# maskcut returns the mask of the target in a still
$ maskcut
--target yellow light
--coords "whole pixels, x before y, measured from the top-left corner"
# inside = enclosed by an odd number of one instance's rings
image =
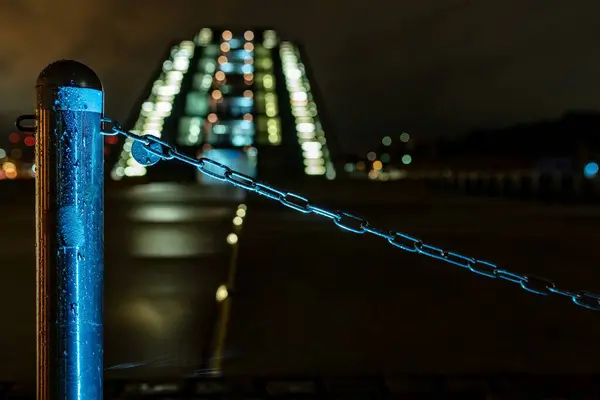
[[[222,93],[218,90],[214,90],[212,93],[212,98],[216,100],[218,100],[222,98]]]
[[[271,144],[275,144],[275,145],[280,143],[280,136],[277,134],[271,134],[268,136],[268,140]]]
[[[249,51],[247,52],[252,52],[254,50],[254,46],[253,44],[248,42],[244,46],[244,50]]]
[[[228,43],[222,43],[220,46],[220,50],[223,52],[229,52],[231,48],[230,44]]]
[[[216,300],[219,302],[221,302],[228,298],[228,291],[226,286],[224,285],[220,285],[217,290],[216,293]]]
[[[233,221],[232,221],[235,226],[239,226],[242,225],[243,221],[243,219],[241,217],[237,216],[235,217],[234,217]]]
[[[223,40],[227,40],[225,41],[231,40],[233,36],[231,31],[227,30],[223,32],[222,35]]]
[[[215,75],[215,79],[218,81],[223,81],[225,78],[225,73],[222,71],[217,71]]]
[[[248,121],[252,121],[253,119],[253,115],[251,114],[245,114],[243,117],[244,120]]]
[[[10,169],[5,171],[6,177],[9,179],[15,179],[17,176],[17,170],[15,169]]]
[[[211,123],[216,123],[218,120],[218,118],[216,114],[214,113],[212,113],[207,116],[207,120]]]
[[[247,210],[247,208],[245,204],[240,204],[238,207],[238,209],[245,210]]]
[[[245,90],[243,94],[244,97],[251,98],[253,97],[253,92],[250,90]]]
[[[239,208],[236,212],[236,214],[237,216],[242,218],[246,216],[246,210],[241,208]]]
[[[219,56],[218,59],[218,64],[222,65],[223,64],[227,63],[228,61],[227,57],[225,56]]]
[[[268,74],[263,77],[263,85],[265,88],[266,89],[272,89],[273,87],[273,76],[269,74]]]
[[[252,41],[254,39],[254,35],[252,31],[246,31],[244,34],[244,36],[245,40],[250,41]]]
[[[382,162],[378,160],[377,160],[373,162],[373,169],[376,171],[380,171],[383,167]]]
[[[226,239],[228,244],[233,245],[237,243],[238,241],[238,236],[234,233],[230,233],[227,237]]]
[[[5,162],[4,164],[3,162],[2,169],[5,171],[12,170],[16,169],[16,167],[14,163],[10,162]]]

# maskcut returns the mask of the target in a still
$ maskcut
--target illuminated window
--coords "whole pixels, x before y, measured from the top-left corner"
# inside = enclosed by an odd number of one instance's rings
[[[231,97],[226,99],[226,104],[230,111],[234,115],[243,115],[248,113],[252,113],[254,106],[254,99],[245,97]]]
[[[280,55],[283,62],[283,71],[285,78],[286,87],[288,91],[292,114],[295,118],[297,135],[305,165],[305,174],[310,175],[324,175],[329,179],[334,179],[336,174],[332,163],[329,158],[329,152],[325,144],[325,136],[317,117],[318,113],[311,93],[304,66],[300,61],[298,51],[290,42],[283,42],[280,47]],[[270,110],[267,105],[265,114],[269,115]],[[256,66],[260,66],[259,59]]]
[[[205,28],[201,30],[200,31],[196,37],[196,43],[200,46],[206,46],[210,43],[212,42],[213,36],[212,30],[207,28]]]
[[[187,115],[194,116],[204,116],[208,114],[209,110],[209,102],[206,94],[198,92],[191,92],[187,94],[185,109]]]
[[[194,74],[193,83],[193,88],[199,91],[203,92],[207,92],[210,88],[212,84],[212,76],[209,74],[200,73],[195,75]]]
[[[258,70],[265,72],[271,72],[273,68],[273,62],[271,58],[258,58],[255,60],[255,64]]]
[[[251,53],[245,50],[237,50],[230,52],[228,55],[228,60],[232,62],[242,62],[252,57]]]
[[[213,74],[216,70],[217,63],[211,58],[203,58],[199,60],[198,65],[198,70],[209,74]]]
[[[208,135],[207,142],[212,145],[232,145],[236,147],[248,146],[253,145],[255,133],[255,125],[250,121],[245,120],[236,120],[222,121],[213,125]]]
[[[226,41],[231,40],[233,37],[233,35],[231,31],[227,30],[222,33],[222,39]]]
[[[180,119],[179,126],[179,141],[186,145],[194,145],[202,142],[205,135],[204,119],[199,117],[184,117]]]
[[[217,56],[217,55],[219,51],[219,46],[215,44],[216,45],[211,45],[206,47],[203,53],[203,56],[207,59],[212,59]],[[200,65],[198,66],[202,68],[202,66]]]
[[[254,65],[252,64],[238,63],[230,62],[226,62],[221,64],[219,68],[222,71],[227,74],[236,74],[241,75],[246,74],[250,74],[254,72]]]
[[[281,144],[281,124],[279,118],[271,118],[264,116],[258,116],[256,120],[257,138],[257,143],[261,145],[277,145]]]

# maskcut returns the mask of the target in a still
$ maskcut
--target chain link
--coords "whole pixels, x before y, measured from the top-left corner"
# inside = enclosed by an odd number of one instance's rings
[[[386,240],[392,245],[405,251],[422,254],[466,269],[474,273],[494,279],[499,279],[518,284],[525,290],[537,294],[546,296],[552,294],[570,298],[576,305],[600,312],[600,295],[588,292],[572,292],[558,289],[553,282],[542,278],[517,273],[502,269],[489,262],[472,258],[427,244],[418,239],[399,232],[386,230],[374,227],[365,219],[339,210],[330,210],[311,204],[309,200],[297,194],[280,190],[234,170],[225,165],[208,158],[203,158],[196,159],[178,152],[173,146],[154,136],[148,135],[143,136],[122,130],[121,126],[116,122],[109,119],[103,119],[105,135],[116,135],[120,134],[140,143],[149,154],[164,160],[178,160],[194,167],[204,174],[216,179],[276,201],[287,207],[305,214],[314,214],[330,219],[340,228],[356,234],[363,234],[367,233]]]

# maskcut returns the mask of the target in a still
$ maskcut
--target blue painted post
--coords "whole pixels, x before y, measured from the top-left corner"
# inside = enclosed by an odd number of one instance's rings
[[[103,221],[104,159],[103,138],[100,131],[103,108],[103,90],[98,76],[88,67],[75,61],[62,60],[51,64],[42,71],[37,80],[36,135],[36,201],[37,315],[37,399],[101,399],[103,391]]]

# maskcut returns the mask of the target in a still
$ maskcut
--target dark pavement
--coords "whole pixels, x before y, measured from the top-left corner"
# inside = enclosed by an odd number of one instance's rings
[[[402,252],[379,240],[343,232],[329,222],[253,198],[247,198],[248,212],[241,237],[235,290],[231,296],[232,311],[225,341],[223,366],[225,374],[316,373],[517,371],[548,372],[600,372],[599,314],[578,307],[565,300],[532,295],[511,284],[480,277],[441,262]],[[226,239],[236,207],[244,198],[231,199],[232,193],[154,184],[108,194],[106,202],[105,361],[108,376],[155,376],[197,373],[205,367],[217,317],[215,289],[226,279],[230,257]],[[364,216],[376,225],[397,229],[441,246],[496,263],[514,271],[540,275],[555,280],[559,287],[600,291],[599,255],[596,241],[600,208],[574,209],[460,196],[435,192],[415,184],[359,184],[343,189],[333,183],[328,190],[318,187],[307,192],[312,198]],[[4,287],[0,294],[0,380],[33,380],[35,360],[35,280],[33,190],[0,191],[0,206],[3,228],[0,243],[0,265]]]

